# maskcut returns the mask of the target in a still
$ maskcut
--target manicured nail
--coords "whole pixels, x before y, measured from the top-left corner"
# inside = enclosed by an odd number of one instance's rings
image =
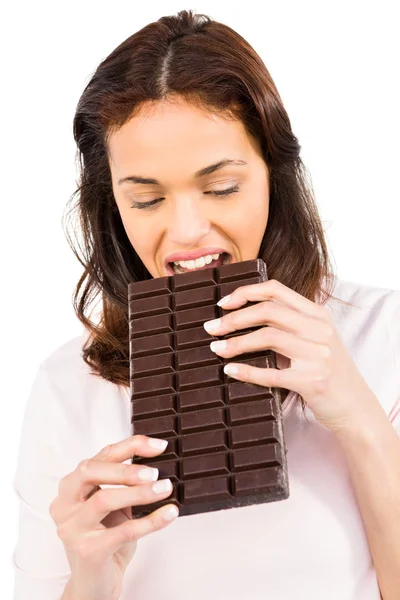
[[[217,352],[222,351],[227,348],[227,342],[225,341],[215,341],[210,344],[210,348],[213,352]]]
[[[158,477],[159,471],[157,468],[144,468],[139,470],[138,474],[138,478],[143,481],[156,481]]]
[[[220,328],[221,324],[221,319],[218,319],[210,321],[204,323],[204,327],[206,331],[210,333],[211,332]]]
[[[160,439],[154,438],[149,438],[148,441],[149,446],[156,449],[161,450],[165,450],[168,444],[168,442],[169,441]]]
[[[173,505],[169,505],[163,512],[162,515],[163,519],[167,521],[171,521],[175,519],[179,514],[179,511],[177,507]]]
[[[220,299],[217,303],[218,306],[222,306],[230,301],[231,298],[231,294],[228,295]]]
[[[228,364],[224,366],[224,373],[228,375],[234,375],[238,374],[239,370],[238,367],[232,364]]]
[[[168,491],[172,489],[172,484],[170,480],[168,479],[163,479],[165,480],[160,480],[153,484],[152,489],[152,491],[156,494],[160,494]]]

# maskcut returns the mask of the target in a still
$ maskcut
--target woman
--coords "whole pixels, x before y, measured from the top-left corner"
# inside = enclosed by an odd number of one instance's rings
[[[395,365],[400,353],[400,292],[346,283],[333,276],[322,227],[295,136],[277,90],[264,64],[247,42],[229,27],[184,10],[176,16],[161,18],[127,39],[101,63],[80,98],[74,121],[74,135],[82,162],[77,208],[82,240],[70,244],[85,268],[75,293],[75,309],[88,334],[71,340],[52,354],[40,366],[26,410],[15,482],[21,509],[19,538],[14,557],[17,599],[43,600],[192,599],[216,598],[338,600],[395,600],[400,595],[400,380]],[[157,479],[157,471],[130,464],[133,455],[151,458],[163,454],[164,442],[131,435],[130,413],[127,285],[133,281],[259,257],[266,261],[270,281],[237,289],[223,306],[238,311],[205,326],[211,337],[259,324],[268,325],[251,334],[231,338],[226,346],[211,346],[220,356],[232,358],[231,375],[238,380],[281,388],[291,493],[288,500],[179,518],[172,503],[141,519],[131,520],[130,507],[169,497],[172,488]],[[245,368],[234,361],[236,354],[268,348],[276,352],[278,369]],[[88,307],[98,293],[102,300],[98,323],[88,317]]]

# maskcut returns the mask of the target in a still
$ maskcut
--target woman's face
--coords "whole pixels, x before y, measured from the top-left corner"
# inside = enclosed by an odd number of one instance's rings
[[[152,105],[150,110],[143,110],[110,137],[109,146],[113,192],[127,236],[138,255],[152,276],[159,277],[194,269],[257,258],[268,218],[269,206],[269,186],[268,169],[262,157],[258,143],[247,134],[241,122],[225,120],[195,108],[179,99],[174,104],[160,101]],[[204,174],[198,172],[226,160],[241,162],[207,170]],[[233,188],[237,191],[224,196],[216,194]]]

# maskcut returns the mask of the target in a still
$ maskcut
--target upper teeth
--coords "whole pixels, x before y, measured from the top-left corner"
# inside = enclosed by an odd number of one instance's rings
[[[198,258],[194,260],[182,261],[184,260],[178,261],[174,261],[174,265],[180,266],[187,269],[191,269],[204,267],[206,264],[210,264],[213,260],[217,260],[220,254],[211,254],[213,255],[208,255]]]

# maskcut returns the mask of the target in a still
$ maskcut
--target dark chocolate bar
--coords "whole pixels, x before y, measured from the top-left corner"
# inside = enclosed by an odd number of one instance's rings
[[[130,382],[133,433],[166,439],[169,445],[162,455],[150,459],[134,457],[131,463],[148,465],[159,469],[159,479],[171,478],[174,490],[168,498],[148,505],[132,507],[132,518],[139,518],[168,503],[176,503],[181,516],[285,499],[289,496],[289,488],[281,409],[282,392],[281,388],[269,388],[237,381],[223,372],[223,366],[229,362],[240,362],[262,367],[276,368],[276,354],[270,350],[223,359],[209,349],[212,339],[224,339],[259,329],[255,327],[224,336],[213,337],[204,330],[204,322],[224,315],[229,312],[217,306],[217,301],[240,286],[267,281],[266,264],[258,259],[164,277],[129,284]]]

